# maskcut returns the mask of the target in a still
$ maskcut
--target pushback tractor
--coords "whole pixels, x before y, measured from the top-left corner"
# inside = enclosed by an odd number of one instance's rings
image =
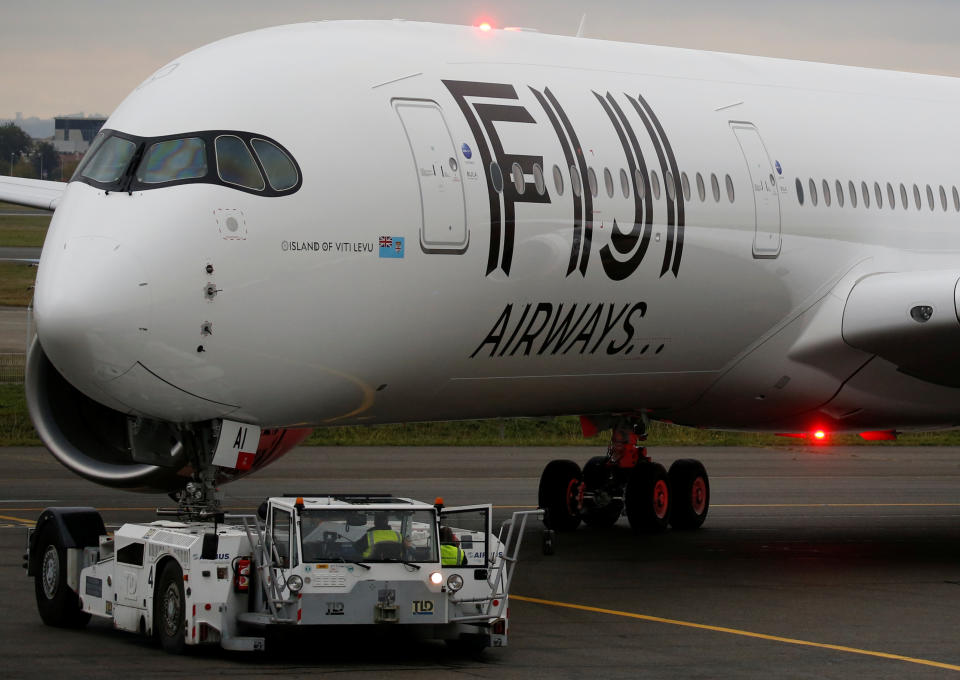
[[[195,645],[218,645],[229,650],[264,650],[267,640],[298,628],[361,625],[406,628],[427,639],[441,639],[466,650],[506,646],[508,637],[508,592],[528,518],[540,516],[538,511],[516,512],[493,534],[491,505],[451,508],[388,495],[269,497],[254,515],[233,515],[217,512],[204,516],[125,524],[109,535],[99,514],[94,508],[48,508],[29,532],[25,566],[34,580],[38,611],[46,625],[82,627],[94,616],[112,621],[115,628],[158,638],[163,648],[174,653]]]

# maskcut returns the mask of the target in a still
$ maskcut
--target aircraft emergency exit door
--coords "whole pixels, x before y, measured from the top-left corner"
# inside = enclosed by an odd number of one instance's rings
[[[420,190],[422,219],[420,236],[421,246],[425,252],[455,253],[465,251],[467,244],[467,236],[464,191],[459,163],[453,142],[439,106],[435,102],[419,100],[394,100],[394,106],[404,127],[411,150]]]
[[[763,142],[755,126],[749,123],[731,122],[731,127],[738,141],[748,167],[752,188],[752,196],[755,207],[755,231],[753,243],[753,255],[757,258],[776,258],[780,252],[781,242],[781,221],[779,191],[776,174]]]

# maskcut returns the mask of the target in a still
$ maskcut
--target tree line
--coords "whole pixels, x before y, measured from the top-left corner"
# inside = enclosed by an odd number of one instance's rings
[[[51,142],[43,140],[35,140],[13,122],[0,125],[0,174],[39,179],[62,181],[69,179],[78,161],[71,156],[67,159],[62,159]]]

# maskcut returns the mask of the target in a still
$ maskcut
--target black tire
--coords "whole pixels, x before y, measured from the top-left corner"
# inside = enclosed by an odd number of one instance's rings
[[[556,531],[571,531],[576,529],[581,522],[579,503],[581,472],[579,465],[572,460],[554,460],[547,464],[541,476],[538,491],[538,505],[545,510],[544,525]]]
[[[182,570],[178,564],[171,560],[165,564],[159,576],[154,594],[154,630],[163,649],[168,652],[178,654],[183,652],[185,648],[185,627],[186,605],[184,594]]]
[[[631,473],[625,489],[625,507],[627,516],[631,526],[635,531],[649,533],[663,532],[668,527],[670,512],[670,493],[666,471],[659,463],[640,463]]]
[[[610,482],[610,470],[608,466],[609,459],[605,456],[594,456],[588,460],[583,467],[582,476],[586,490],[591,491],[604,488]]]
[[[671,506],[670,523],[673,528],[679,530],[694,530],[699,528],[705,520],[708,513],[710,498],[709,479],[705,468],[700,461],[692,459],[682,459],[676,461],[671,465],[668,476],[671,493]]]
[[[38,555],[37,570],[34,579],[36,600],[39,614],[46,625],[69,628],[79,628],[84,626],[90,621],[91,615],[82,611],[78,595],[67,584],[67,565],[66,548],[55,522],[49,521],[42,526],[37,535],[35,546]]]
[[[583,467],[582,477],[585,487],[585,491],[592,492],[607,490],[612,485],[609,464],[609,459],[605,456],[594,456]],[[593,528],[609,528],[615,524],[623,512],[623,503],[619,500],[610,500],[605,505],[599,506],[587,505],[581,512],[581,517],[584,523]]]

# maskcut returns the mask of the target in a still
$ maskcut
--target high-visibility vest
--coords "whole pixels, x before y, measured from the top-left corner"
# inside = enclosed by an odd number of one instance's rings
[[[441,544],[440,548],[441,556],[441,562],[442,566],[459,566],[465,564],[467,560],[464,551],[455,544]]]
[[[366,536],[367,542],[367,548],[362,552],[362,557],[366,558],[370,557],[376,544],[383,542],[403,543],[401,534],[393,530],[385,530],[375,529],[367,532]]]

